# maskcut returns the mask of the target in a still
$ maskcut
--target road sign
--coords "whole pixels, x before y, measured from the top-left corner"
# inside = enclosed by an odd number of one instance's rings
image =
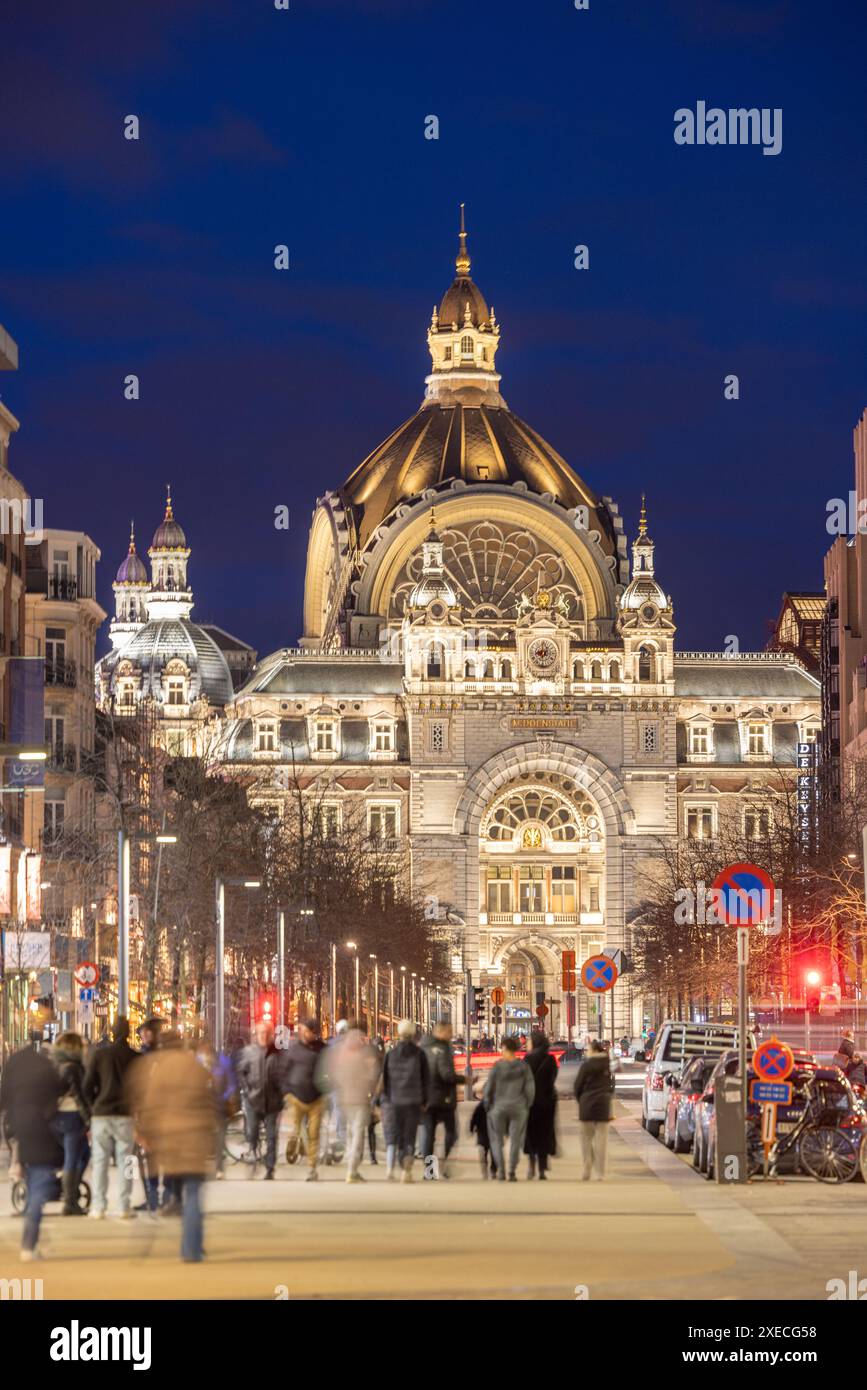
[[[760,925],[773,917],[775,888],[773,881],[768,873],[758,865],[744,862],[729,865],[714,878],[711,887],[715,894],[714,913],[721,924],[742,928]]]
[[[598,954],[587,959],[581,967],[581,982],[591,993],[602,993],[612,989],[618,978],[618,971],[614,962],[608,957],[603,954]]]
[[[602,954],[606,956],[614,962],[619,976],[628,973],[632,968],[626,953],[621,949],[604,947]]]
[[[99,966],[91,962],[83,962],[78,965],[74,972],[74,978],[77,984],[82,987],[92,986],[98,983],[100,976]]]
[[[787,1105],[791,1103],[793,1087],[791,1082],[774,1082],[753,1080],[750,1087],[750,1099],[755,1103],[770,1105]]]
[[[538,1018],[542,1018],[546,1017],[549,1011],[548,1006],[543,1003],[537,1006],[535,1011]]]
[[[575,971],[576,967],[576,953],[572,950],[563,950],[561,953],[561,967],[563,971]]]
[[[503,988],[499,987],[494,987],[490,993],[491,1003],[496,1006],[501,1006],[505,1001],[505,992]]]
[[[789,1076],[794,1067],[794,1056],[788,1045],[775,1038],[771,1038],[759,1046],[753,1054],[752,1067],[761,1081],[782,1082]]]

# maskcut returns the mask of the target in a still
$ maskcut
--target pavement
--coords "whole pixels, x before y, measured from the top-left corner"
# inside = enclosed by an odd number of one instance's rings
[[[8,1173],[0,1173],[0,1278],[39,1277],[45,1300],[132,1299],[705,1299],[709,1300],[826,1299],[828,1279],[867,1276],[867,1187],[857,1182],[834,1188],[803,1179],[725,1189],[708,1182],[640,1128],[637,1104],[626,1084],[619,1085],[610,1140],[608,1176],[604,1182],[580,1182],[577,1131],[572,1102],[560,1103],[560,1152],[548,1182],[497,1183],[481,1179],[475,1147],[464,1137],[451,1163],[452,1179],[425,1182],[416,1163],[416,1182],[386,1182],[384,1165],[363,1165],[364,1184],[347,1185],[343,1168],[322,1168],[319,1182],[307,1184],[302,1166],[279,1165],[275,1181],[266,1183],[245,1164],[230,1165],[225,1181],[207,1186],[206,1262],[194,1267],[179,1262],[179,1218],[92,1221],[63,1218],[50,1206],[43,1224],[43,1262],[19,1265],[20,1218],[9,1215]],[[461,1105],[460,1132],[467,1134],[470,1106]]]

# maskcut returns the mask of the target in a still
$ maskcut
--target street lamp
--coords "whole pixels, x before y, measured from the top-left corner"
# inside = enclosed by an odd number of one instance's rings
[[[360,964],[358,954],[357,942],[351,941],[347,941],[345,944],[347,949],[354,953],[355,1000],[355,1016],[356,1026],[360,1021]]]
[[[118,950],[117,955],[118,993],[117,1016],[129,1017],[130,960],[130,854],[131,838],[139,844],[155,839],[158,844],[177,843],[177,836],[163,830],[155,837],[142,833],[131,835],[126,829],[120,828],[118,832],[118,865],[117,872],[118,894]]]
[[[394,1033],[394,1016],[395,1006],[394,983],[394,967],[389,960],[387,964],[389,971],[389,1034],[393,1039]]]
[[[370,953],[370,958],[374,963],[374,997],[373,1020],[373,1032],[372,1037],[377,1038],[379,1031],[379,984],[378,961],[375,953]]]
[[[401,977],[401,1014],[404,1019],[407,1015],[406,975],[406,966],[400,965]]]
[[[410,1015],[413,1022],[418,1023],[418,1012],[417,989],[416,980],[417,982],[417,972],[411,972],[411,1002]]]
[[[249,889],[261,888],[261,880],[238,877],[225,878],[218,876],[215,882],[216,921],[215,966],[214,1047],[219,1054],[224,1046],[225,1021],[225,886],[239,886]]]

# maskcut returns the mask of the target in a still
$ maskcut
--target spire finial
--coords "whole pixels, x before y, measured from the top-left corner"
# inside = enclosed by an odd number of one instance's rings
[[[435,507],[432,507],[431,509],[429,521],[429,531],[435,530]]]
[[[646,537],[647,531],[646,494],[642,494],[638,534],[640,539]]]
[[[129,554],[134,555],[135,551],[134,519],[133,521],[131,518],[130,527]]]
[[[171,494],[171,484],[170,481],[167,485],[167,498],[165,519],[169,520],[173,519],[173,514]]]
[[[461,203],[460,210],[459,251],[455,261],[458,277],[469,277],[471,263],[467,248],[467,234],[465,226],[465,205]]]

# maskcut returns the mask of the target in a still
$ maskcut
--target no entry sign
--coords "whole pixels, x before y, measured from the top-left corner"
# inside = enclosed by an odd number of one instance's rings
[[[83,962],[78,965],[74,972],[74,978],[77,984],[81,987],[92,987],[98,983],[100,975],[99,967],[95,963],[89,962]]]
[[[581,982],[590,992],[601,993],[610,990],[615,984],[618,978],[618,971],[614,961],[604,955],[600,954],[588,958],[581,967]]]
[[[775,1038],[771,1038],[759,1046],[754,1053],[752,1061],[753,1068],[760,1080],[771,1082],[784,1082],[794,1068],[794,1055],[788,1045]]]
[[[747,862],[730,864],[715,877],[711,886],[714,892],[714,909],[716,917],[722,924],[738,927],[757,926],[771,919],[774,911],[774,884],[769,874],[758,865]]]

